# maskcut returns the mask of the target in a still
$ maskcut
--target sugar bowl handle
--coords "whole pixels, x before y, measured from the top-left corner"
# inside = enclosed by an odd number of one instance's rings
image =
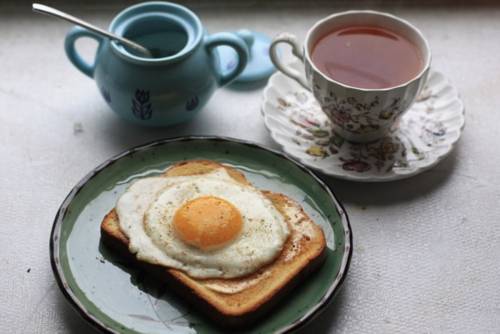
[[[223,72],[219,64],[216,64],[215,72],[219,86],[223,86],[234,80],[246,67],[248,60],[248,49],[244,40],[235,34],[225,32],[221,32],[205,37],[205,46],[211,57],[215,56],[213,49],[219,46],[228,46],[232,48],[236,51],[238,58],[238,62],[234,69],[233,69],[228,73],[223,73]]]
[[[82,37],[86,37],[91,38],[97,41],[98,47],[96,52],[96,56],[102,44],[103,37],[93,32],[75,25],[75,27],[70,30],[65,39],[65,47],[66,55],[76,68],[77,68],[92,79],[94,75],[95,65],[95,56],[92,64],[87,63],[80,55],[77,51],[75,45],[76,40]]]
[[[283,63],[280,59],[278,54],[277,49],[278,44],[283,43],[289,44],[292,48],[292,54],[296,57],[300,59],[303,64],[304,62],[304,57],[302,51],[302,49],[298,43],[295,36],[289,33],[282,33],[274,38],[270,46],[270,56],[271,60],[277,69],[283,73],[287,76],[293,79],[306,89],[310,90],[309,86],[307,82],[302,73],[295,69]]]

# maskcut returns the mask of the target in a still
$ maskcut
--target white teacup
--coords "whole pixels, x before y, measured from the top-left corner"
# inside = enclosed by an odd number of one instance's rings
[[[273,41],[270,48],[270,56],[276,68],[312,92],[321,107],[331,120],[333,125],[333,130],[348,140],[356,142],[367,142],[376,140],[387,134],[398,119],[412,104],[426,82],[431,60],[431,53],[428,43],[419,30],[408,22],[390,14],[367,10],[357,11],[343,12],[331,15],[319,21],[307,32],[303,50],[298,44],[295,36],[288,33],[283,33],[277,36]],[[351,25],[368,25],[381,27],[395,32],[412,42],[420,51],[423,58],[423,66],[418,74],[404,83],[393,87],[378,89],[369,89],[353,87],[332,79],[320,71],[311,60],[311,53],[318,40],[335,29],[339,29]],[[305,79],[302,73],[282,63],[277,52],[277,45],[283,42],[291,45],[293,54],[305,64]]]

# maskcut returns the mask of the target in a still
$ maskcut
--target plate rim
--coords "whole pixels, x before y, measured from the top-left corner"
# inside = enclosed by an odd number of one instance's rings
[[[431,67],[429,73],[429,77],[433,74],[441,75],[448,86],[450,86],[455,94],[456,101],[460,103],[461,117],[461,124],[458,129],[459,135],[454,141],[449,144],[449,148],[445,153],[438,156],[428,165],[418,168],[411,172],[407,173],[384,176],[368,176],[364,177],[349,173],[340,174],[328,169],[318,167],[312,164],[307,160],[291,153],[291,150],[279,140],[277,138],[272,126],[269,125],[268,116],[268,112],[265,111],[267,102],[270,101],[269,94],[272,87],[277,85],[275,82],[277,77],[282,76],[287,80],[293,80],[288,78],[282,73],[278,71],[272,74],[264,88],[261,101],[260,110],[264,123],[269,134],[275,143],[288,155],[314,171],[342,180],[365,183],[377,183],[397,181],[407,179],[425,172],[433,168],[438,164],[449,156],[455,149],[463,134],[465,127],[466,108],[464,102],[460,93],[456,87],[448,77],[442,72]],[[303,66],[303,64],[297,61],[292,61],[287,65],[292,66]]]
[[[302,317],[280,328],[276,333],[288,333],[303,326],[322,312],[341,288],[349,271],[353,250],[353,240],[351,224],[344,206],[326,183],[316,173],[299,161],[285,152],[281,152],[252,141],[222,136],[196,136],[180,136],[154,140],[125,150],[109,158],[94,168],[76,183],[65,198],[56,213],[50,235],[50,260],[53,273],[59,287],[65,298],[81,317],[95,328],[104,333],[119,334],[120,332],[108,327],[100,319],[89,313],[71,290],[68,284],[59,259],[60,250],[59,241],[62,226],[69,206],[80,191],[89,181],[102,171],[120,159],[136,152],[150,149],[154,147],[174,142],[203,141],[220,141],[239,144],[266,151],[291,162],[313,178],[330,197],[338,212],[344,230],[345,244],[338,274],[326,292],[317,303],[312,306]]]

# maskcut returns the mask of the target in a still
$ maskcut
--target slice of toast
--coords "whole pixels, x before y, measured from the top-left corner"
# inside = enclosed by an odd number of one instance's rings
[[[101,224],[101,237],[104,243],[130,260],[132,265],[141,265],[158,278],[165,281],[173,290],[178,292],[181,298],[193,304],[204,313],[223,326],[239,326],[248,325],[264,314],[301,280],[309,273],[318,267],[324,260],[326,243],[322,229],[312,221],[298,204],[286,196],[281,194],[263,191],[264,195],[270,200],[285,218],[290,228],[291,233],[285,244],[281,253],[274,262],[247,276],[230,279],[205,279],[193,278],[181,271],[150,264],[138,260],[128,249],[129,240],[125,234],[121,231],[116,211],[112,209],[104,218]],[[168,176],[176,176],[202,174],[207,173],[215,169],[223,167],[234,180],[243,184],[250,184],[243,174],[234,168],[211,161],[205,160],[198,160],[178,163],[167,170],[164,174]]]

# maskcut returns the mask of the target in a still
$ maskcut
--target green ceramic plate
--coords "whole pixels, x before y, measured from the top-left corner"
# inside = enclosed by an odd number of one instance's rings
[[[260,188],[284,193],[298,201],[306,211],[324,230],[328,244],[326,263],[306,280],[269,315],[248,331],[256,333],[286,332],[299,327],[326,306],[341,285],[347,272],[352,251],[352,237],[347,216],[341,205],[324,183],[303,166],[282,154],[251,143],[217,137],[190,137],[158,141],[129,150],[109,160],[95,169],[76,185],[62,204],[55,219],[50,244],[53,271],[62,291],[83,317],[106,333],[211,333],[221,331],[166,289],[139,270],[127,266],[100,244],[100,223],[103,217],[115,204],[118,197],[133,180],[144,176],[158,174],[170,165],[181,160],[192,159],[210,159],[232,165],[243,171],[250,181]]]

